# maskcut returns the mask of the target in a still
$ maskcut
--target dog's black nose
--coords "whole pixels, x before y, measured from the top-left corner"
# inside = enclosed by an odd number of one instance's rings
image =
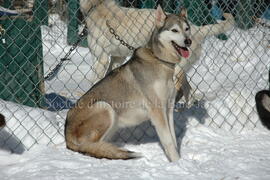
[[[187,47],[190,47],[192,43],[191,39],[185,39],[185,41],[184,42]]]

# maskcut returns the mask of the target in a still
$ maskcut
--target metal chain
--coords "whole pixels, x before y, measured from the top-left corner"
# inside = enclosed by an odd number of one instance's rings
[[[87,35],[87,27],[85,23],[84,26],[84,27],[82,31],[79,35],[79,39],[73,44],[69,51],[64,57],[65,58],[61,58],[60,61],[53,70],[49,73],[48,74],[44,79],[49,81],[53,79],[56,76],[60,69],[64,61],[70,60],[70,58],[69,57],[72,52],[76,49],[78,45],[82,40],[83,37]]]
[[[130,50],[134,51],[135,49],[135,48],[127,43],[122,39],[120,37],[110,25],[107,19],[106,24],[109,29],[110,33],[114,35],[115,39],[119,41],[121,45],[122,44],[124,46],[125,46]]]

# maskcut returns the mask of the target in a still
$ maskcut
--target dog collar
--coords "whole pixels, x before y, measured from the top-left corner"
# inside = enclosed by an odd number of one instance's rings
[[[174,63],[168,62],[156,57],[160,63],[161,63],[172,69],[174,69],[176,64]]]
[[[139,54],[144,54],[146,57],[147,55],[149,60],[150,59],[158,60],[159,63],[164,65],[173,70],[174,70],[176,64],[174,63],[168,62],[155,56],[151,49],[147,47],[142,47],[135,49],[134,54],[139,57],[141,57],[143,56]],[[138,52],[139,50],[139,53]]]

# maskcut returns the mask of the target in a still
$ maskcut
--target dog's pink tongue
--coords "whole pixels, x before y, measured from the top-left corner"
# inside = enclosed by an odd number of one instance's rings
[[[185,49],[181,48],[180,47],[180,51],[181,55],[185,58],[188,58],[189,56],[189,51]]]

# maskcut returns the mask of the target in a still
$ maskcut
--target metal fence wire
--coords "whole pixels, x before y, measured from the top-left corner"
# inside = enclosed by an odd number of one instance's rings
[[[130,41],[125,41],[130,45],[136,47],[144,45],[150,37],[144,35],[151,33],[154,19],[153,12],[159,3],[167,13],[179,13],[181,7],[186,7],[189,22],[197,26],[205,26],[226,21],[222,13],[232,13],[235,22],[232,28],[216,36],[208,36],[202,41],[197,42],[202,48],[202,52],[187,73],[187,79],[194,91],[194,95],[198,101],[188,109],[181,100],[176,106],[177,110],[174,115],[177,136],[181,136],[188,126],[196,126],[200,124],[211,127],[240,132],[246,129],[253,129],[261,126],[255,107],[254,97],[257,91],[268,88],[268,75],[270,58],[270,0],[119,0],[59,0],[0,0],[0,113],[6,117],[7,125],[0,130],[0,147],[20,153],[31,148],[37,144],[58,144],[64,142],[63,133],[66,114],[69,108],[88,90],[110,70],[124,63],[132,53],[114,39],[108,39],[108,27],[104,25],[104,18],[110,17],[116,32],[123,41],[131,37]],[[138,143],[157,139],[155,130],[150,123],[146,122],[139,126],[123,129],[117,132],[113,139],[114,141]],[[45,78],[69,52],[70,55],[58,70],[52,72],[53,76],[45,81]],[[83,28],[85,20],[87,22],[88,38],[79,36]],[[119,13],[128,19],[127,24],[121,24]],[[101,6],[106,7],[106,11],[97,13]],[[70,50],[77,41],[78,45],[72,52]],[[145,10],[138,13],[134,8]],[[111,48],[112,42],[116,49]],[[117,31],[124,27],[124,31]],[[115,50],[119,54],[113,54]]]

